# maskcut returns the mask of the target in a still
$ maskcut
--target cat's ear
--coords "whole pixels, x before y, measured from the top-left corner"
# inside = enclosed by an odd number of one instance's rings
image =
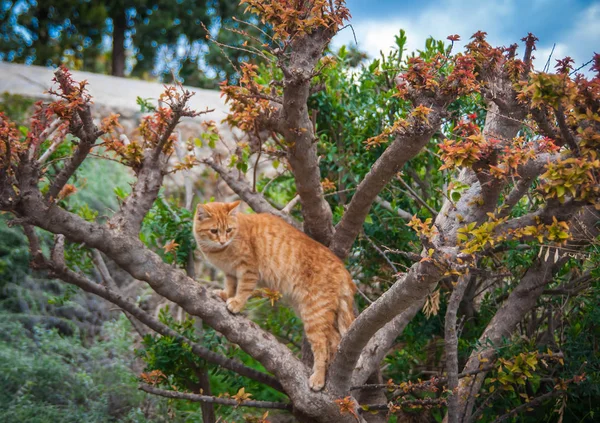
[[[231,203],[227,203],[226,207],[227,207],[229,216],[233,216],[236,215],[237,211],[237,207],[239,206],[240,202],[239,200]]]
[[[197,205],[196,212],[196,216],[198,220],[203,220],[208,218],[212,216],[204,206],[204,205],[200,203]]]

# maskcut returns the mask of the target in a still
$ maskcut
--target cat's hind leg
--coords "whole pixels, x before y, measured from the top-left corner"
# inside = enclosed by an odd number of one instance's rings
[[[327,367],[331,356],[329,340],[330,335],[334,329],[335,312],[327,305],[322,305],[318,303],[311,306],[304,306],[301,311],[301,317],[303,321],[305,333],[310,343],[314,358],[313,372],[309,380],[309,385],[312,390],[319,391],[324,387]]]

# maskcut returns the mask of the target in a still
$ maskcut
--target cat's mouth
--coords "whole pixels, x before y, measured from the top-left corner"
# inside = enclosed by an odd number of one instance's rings
[[[226,241],[225,243],[217,242],[209,240],[204,240],[199,245],[201,249],[209,251],[217,251],[222,250],[226,248],[231,244],[232,240]]]

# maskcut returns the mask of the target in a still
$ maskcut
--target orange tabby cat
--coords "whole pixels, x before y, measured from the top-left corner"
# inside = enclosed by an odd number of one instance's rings
[[[218,293],[227,303],[227,308],[234,313],[240,312],[258,284],[279,292],[291,300],[292,305],[303,321],[305,333],[311,345],[314,357],[313,373],[308,381],[312,390],[321,390],[324,385],[327,365],[336,351],[341,338],[353,320],[353,297],[356,289],[349,273],[342,262],[330,250],[279,218],[269,214],[244,214],[235,212],[240,202],[220,203],[198,204],[196,212],[193,231],[198,247],[206,258],[226,274],[225,289]]]

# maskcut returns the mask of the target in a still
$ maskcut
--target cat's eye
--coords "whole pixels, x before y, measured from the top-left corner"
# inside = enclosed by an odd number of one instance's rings
[[[214,234],[217,234],[218,233],[218,229],[212,228],[214,229],[210,229],[210,232]]]
[[[228,233],[229,233],[234,229],[232,228],[227,228],[226,231]]]

